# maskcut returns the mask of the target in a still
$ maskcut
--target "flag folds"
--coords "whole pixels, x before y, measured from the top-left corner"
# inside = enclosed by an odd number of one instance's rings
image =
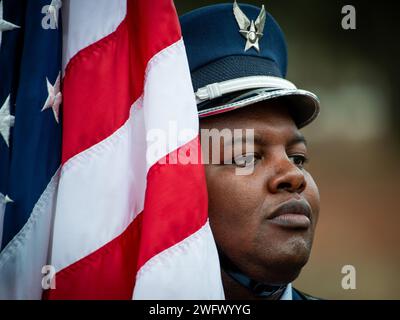
[[[28,229],[32,214],[21,231],[0,254],[0,280],[4,275],[2,265],[11,268],[21,250],[46,250],[46,263],[56,268],[55,288],[44,292],[45,299],[221,299],[223,295],[217,252],[208,222],[207,207],[207,193],[203,168],[199,161],[198,119],[185,51],[176,12],[172,1],[90,0],[63,1],[62,12],[63,44],[62,65],[62,144],[60,169],[47,186],[48,196],[40,198],[42,213]],[[22,272],[30,273],[41,286],[41,271],[26,266]],[[47,246],[39,247],[40,242],[28,241],[40,234]],[[23,285],[14,280],[14,286],[22,286],[17,292],[22,292]],[[191,162],[184,161],[190,153]],[[28,263],[28,257],[19,257]]]

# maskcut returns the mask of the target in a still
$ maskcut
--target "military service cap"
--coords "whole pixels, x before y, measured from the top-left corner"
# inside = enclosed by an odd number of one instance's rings
[[[261,9],[252,5],[238,4],[235,0],[233,4],[219,4],[200,8],[183,15],[180,19],[184,43],[185,43],[198,110],[199,116],[204,117],[246,106],[269,99],[282,99],[289,108],[296,125],[300,128],[311,122],[319,114],[319,101],[316,95],[308,91],[299,89],[292,83],[285,79],[287,71],[287,46],[283,32],[272,16],[265,9],[263,5]]]

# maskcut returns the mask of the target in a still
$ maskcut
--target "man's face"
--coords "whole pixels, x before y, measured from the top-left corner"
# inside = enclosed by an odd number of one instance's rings
[[[313,179],[304,167],[304,162],[307,157],[307,148],[303,137],[297,128],[285,106],[276,102],[269,102],[247,107],[201,120],[201,129],[243,129],[254,129],[254,149],[250,153],[248,145],[233,148],[233,164],[223,164],[227,152],[225,139],[220,139],[220,163],[206,165],[206,174],[209,197],[209,213],[210,223],[217,245],[240,270],[255,280],[270,284],[279,284],[291,282],[296,278],[309,257],[319,210],[319,196],[317,187]],[[253,173],[246,175],[238,175],[236,168],[254,165]],[[203,150],[206,144],[202,141],[203,153],[212,154],[212,144],[210,139],[209,150]]]

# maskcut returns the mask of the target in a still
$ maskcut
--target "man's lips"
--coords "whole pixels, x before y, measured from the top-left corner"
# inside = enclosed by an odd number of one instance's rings
[[[269,221],[282,227],[295,229],[300,228],[305,229],[311,227],[311,209],[307,202],[303,200],[302,201],[294,200],[286,202],[270,213],[267,217]]]

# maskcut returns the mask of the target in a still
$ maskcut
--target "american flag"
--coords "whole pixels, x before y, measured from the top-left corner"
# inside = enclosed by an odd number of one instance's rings
[[[10,299],[79,299],[221,299],[223,295],[217,252],[208,221],[204,168],[198,163],[182,163],[176,160],[177,155],[193,152],[199,158],[198,118],[183,41],[175,8],[171,0],[112,0],[28,1],[2,0],[1,4],[0,91],[0,229],[2,233],[2,250],[0,254],[0,298]],[[44,265],[54,269],[53,288],[43,288]]]

